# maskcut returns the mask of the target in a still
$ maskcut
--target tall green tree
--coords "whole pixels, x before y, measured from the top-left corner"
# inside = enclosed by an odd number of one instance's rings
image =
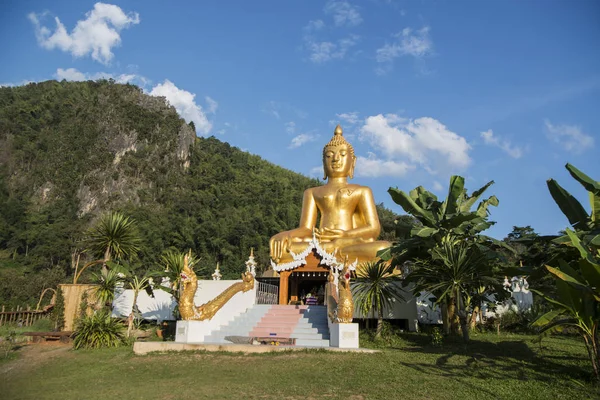
[[[396,273],[395,268],[390,264],[380,260],[375,262],[369,262],[362,264],[361,268],[358,268],[356,278],[352,283],[351,288],[355,303],[363,315],[367,317],[371,314],[376,315],[377,319],[376,337],[380,339],[383,327],[383,313],[384,309],[393,307],[393,302],[404,300],[400,288],[400,275]]]

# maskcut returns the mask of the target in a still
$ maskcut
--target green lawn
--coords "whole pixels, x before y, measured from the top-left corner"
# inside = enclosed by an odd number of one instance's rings
[[[544,339],[541,346],[532,342],[533,336],[481,334],[475,336],[467,348],[459,342],[446,343],[440,347],[430,345],[427,335],[405,334],[378,354],[338,353],[315,351],[246,355],[226,353],[175,353],[135,356],[129,347],[103,350],[72,351],[50,346],[28,347],[21,349],[19,359],[0,363],[0,397],[8,399],[159,399],[239,399],[243,398],[286,399],[320,398],[333,399],[557,399],[598,398],[600,392],[589,383],[591,370],[582,340],[562,337]],[[364,340],[363,345],[374,345]]]

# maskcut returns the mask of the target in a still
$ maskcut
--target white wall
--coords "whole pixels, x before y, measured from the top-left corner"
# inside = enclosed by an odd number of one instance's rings
[[[153,320],[174,320],[173,312],[176,306],[176,302],[170,294],[165,291],[155,288],[154,293],[154,298],[147,295],[145,291],[139,293],[137,304],[144,319]],[[211,321],[221,324],[229,322],[236,316],[240,314],[255,303],[255,288],[245,293],[236,293],[216,314]],[[213,299],[230,286],[237,282],[241,282],[241,280],[222,280],[218,281],[208,280],[199,280],[197,289],[194,301],[197,306],[201,305]],[[133,290],[116,289],[113,304],[113,317],[125,317],[130,314],[133,304]]]

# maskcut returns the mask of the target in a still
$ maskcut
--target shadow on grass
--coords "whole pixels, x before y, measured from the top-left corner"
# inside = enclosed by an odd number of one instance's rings
[[[591,382],[591,368],[587,368],[588,361],[585,355],[578,356],[569,351],[554,348],[543,351],[535,351],[523,340],[503,340],[495,342],[477,339],[473,339],[467,344],[456,338],[446,338],[443,346],[432,346],[427,335],[405,334],[399,335],[408,346],[404,347],[390,347],[390,352],[398,351],[415,354],[414,362],[400,362],[405,366],[423,373],[440,375],[455,379],[468,378],[468,384],[473,384],[473,378],[487,379],[492,378],[498,379],[535,380],[548,382],[554,381],[558,378],[570,381]],[[439,355],[432,364],[429,360],[434,355]]]

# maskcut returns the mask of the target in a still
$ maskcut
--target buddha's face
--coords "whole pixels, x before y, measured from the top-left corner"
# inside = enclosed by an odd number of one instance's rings
[[[323,155],[323,164],[325,175],[330,178],[351,176],[352,175],[355,159],[354,155],[349,149],[347,144],[341,144],[325,147]]]

